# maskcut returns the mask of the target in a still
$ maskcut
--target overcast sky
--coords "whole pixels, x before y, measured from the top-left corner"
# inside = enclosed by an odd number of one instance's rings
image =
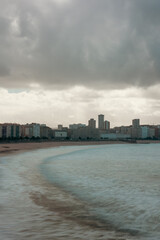
[[[160,0],[155,0],[31,0],[0,0],[0,122],[17,122],[21,123],[32,122],[45,123],[53,128],[59,123],[66,125],[79,122],[87,123],[89,118],[96,118],[100,112],[105,115],[105,119],[111,121],[111,126],[120,125],[130,125],[133,118],[140,118],[142,123],[156,124],[160,123]]]

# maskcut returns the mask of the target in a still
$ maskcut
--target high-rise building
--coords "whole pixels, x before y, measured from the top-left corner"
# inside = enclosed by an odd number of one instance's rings
[[[104,116],[105,115],[101,114],[99,115],[98,116],[98,128],[100,129],[104,129]]]
[[[110,128],[110,122],[106,120],[105,122],[104,120],[104,128],[105,130],[109,130]]]
[[[132,122],[132,127],[135,128],[139,128],[140,126],[140,119],[133,119]]]
[[[140,119],[133,119],[132,121],[131,136],[133,138],[138,139],[136,138],[141,138],[142,134],[142,130],[140,126]]]
[[[61,124],[58,125],[58,130],[62,130],[63,129],[63,125]]]
[[[91,128],[96,128],[96,120],[94,120],[93,118],[88,121],[88,126]]]

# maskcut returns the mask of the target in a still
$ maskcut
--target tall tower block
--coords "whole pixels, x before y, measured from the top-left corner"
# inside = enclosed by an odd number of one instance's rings
[[[100,129],[104,129],[104,116],[105,115],[101,114],[99,115],[98,116],[98,128]]]

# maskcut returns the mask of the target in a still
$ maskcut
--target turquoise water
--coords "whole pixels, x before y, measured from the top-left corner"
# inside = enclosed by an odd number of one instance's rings
[[[96,147],[92,149],[87,149],[77,150],[70,153],[48,158],[44,160],[40,167],[42,174],[44,174],[48,180],[78,197],[80,199],[90,204],[90,212],[98,218],[111,223],[116,229],[129,232],[138,236],[143,236],[154,239],[160,239],[160,145],[147,144],[145,145],[105,145],[100,147]]]
[[[80,146],[63,147],[50,149],[39,150],[12,156],[12,155],[0,159],[0,239],[6,240],[41,239],[54,240],[68,239],[95,240],[129,240],[133,239],[140,240],[160,240],[160,144],[124,144],[122,145]]]

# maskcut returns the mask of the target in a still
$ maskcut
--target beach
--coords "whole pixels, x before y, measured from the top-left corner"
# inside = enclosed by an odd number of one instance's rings
[[[35,142],[17,143],[0,143],[0,156],[5,156],[9,154],[13,154],[20,153],[28,151],[33,151],[31,150],[50,148],[64,146],[77,146],[94,145],[113,144],[123,144],[126,142],[118,141],[54,141],[50,142]]]
[[[40,149],[51,148],[63,146],[80,146],[95,145],[114,144],[132,144],[132,142],[120,141],[106,141],[102,140],[104,141],[57,141],[39,142],[27,142],[9,143],[0,143],[0,156],[5,156],[9,154],[13,154],[20,153],[33,150]],[[160,143],[160,140],[137,140],[136,143],[139,144]]]

